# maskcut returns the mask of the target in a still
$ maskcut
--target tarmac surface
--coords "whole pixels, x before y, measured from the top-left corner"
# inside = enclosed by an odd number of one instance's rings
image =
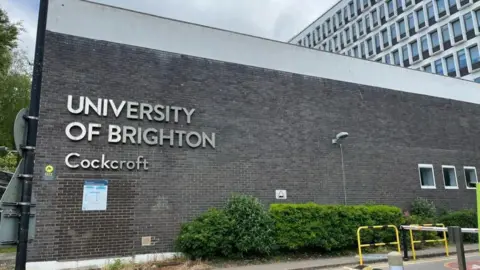
[[[404,270],[458,270],[457,260],[457,256],[448,256],[450,257],[424,259],[415,261],[409,261],[404,263]],[[467,270],[480,270],[480,256],[477,254],[466,254],[467,266]],[[383,263],[370,266],[374,269],[388,270],[389,268],[387,263]],[[334,268],[334,270],[353,270],[357,268],[345,267],[341,267],[339,268]]]

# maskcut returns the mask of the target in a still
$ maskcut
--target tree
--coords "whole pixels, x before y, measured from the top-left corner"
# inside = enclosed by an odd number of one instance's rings
[[[0,6],[0,73],[7,73],[10,68],[12,59],[11,54],[12,50],[17,47],[18,34],[22,30],[19,24],[15,24],[10,21],[8,16],[6,12]]]
[[[0,146],[14,147],[13,134],[13,126],[15,118],[19,110],[26,107],[29,103],[31,79],[31,68],[25,53],[17,48],[18,38],[19,33],[23,30],[20,24],[11,22],[6,12],[0,6]],[[0,158],[0,169],[14,171],[17,162],[16,155],[10,154]]]
[[[29,103],[31,76],[28,60],[24,52],[17,49],[18,34],[23,30],[19,24],[10,21],[5,11],[0,8],[0,146],[6,146],[13,149],[13,135],[12,133],[15,117],[19,110],[26,107]]]

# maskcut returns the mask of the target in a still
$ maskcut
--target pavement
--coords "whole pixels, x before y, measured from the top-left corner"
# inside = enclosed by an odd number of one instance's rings
[[[291,262],[282,262],[270,264],[242,266],[240,267],[218,268],[216,269],[241,270],[310,270],[323,269],[338,270],[355,269],[359,264],[358,256],[349,256],[347,257],[340,257],[315,259]],[[456,257],[451,255],[456,255],[456,250],[454,246],[449,247],[450,257],[446,257],[444,248],[440,247],[426,249],[417,251],[417,261],[412,261],[406,262],[406,266],[405,270],[432,270],[455,269],[457,268],[442,268],[444,264],[456,261]],[[375,257],[371,255],[364,259],[364,264],[372,265],[376,263],[380,263],[376,265],[377,269],[387,269],[387,265],[381,264],[381,262],[386,262],[386,253],[385,256],[377,256]],[[478,244],[468,244],[464,246],[465,251],[468,255],[470,260],[475,260],[477,257],[471,257],[471,253],[478,251]],[[431,260],[428,262],[419,259],[431,258],[436,256],[439,261]],[[437,266],[441,263],[441,267]],[[422,264],[421,262],[426,262]],[[427,268],[431,266],[432,268]]]
[[[404,269],[407,270],[454,270],[458,269],[457,261],[456,256],[450,256],[448,257],[441,257],[435,258],[423,259],[416,261],[410,261],[404,263]],[[480,269],[480,256],[477,254],[467,254],[466,256],[467,270]],[[390,269],[386,262],[382,264],[377,264],[371,265],[372,269],[386,270]],[[347,267],[342,267],[334,270],[356,270],[355,268]]]

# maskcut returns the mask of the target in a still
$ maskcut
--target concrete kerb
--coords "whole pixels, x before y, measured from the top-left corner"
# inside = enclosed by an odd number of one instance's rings
[[[309,267],[290,268],[287,270],[312,270],[332,268],[356,265],[353,269],[361,269],[358,264],[358,260],[356,257],[355,260],[352,260],[339,263],[320,265],[309,266]],[[445,256],[445,252],[437,251],[429,252],[428,250],[424,250],[422,253],[417,255],[417,259],[420,258],[425,258],[440,257]],[[477,243],[470,245],[465,245],[465,253],[471,253],[479,251]],[[371,264],[387,262],[387,259],[376,259],[372,260],[369,260],[368,263]],[[450,257],[458,253],[454,250],[450,250]],[[451,258],[454,259],[456,258]]]

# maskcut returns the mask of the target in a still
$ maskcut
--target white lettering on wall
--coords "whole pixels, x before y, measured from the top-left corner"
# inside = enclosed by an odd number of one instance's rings
[[[136,124],[132,125],[124,125],[108,124],[108,129],[99,123],[83,123],[75,121],[65,126],[65,134],[72,141],[77,142],[86,138],[88,142],[94,141],[96,137],[101,137],[103,127],[107,133],[107,142],[111,144],[145,144],[151,146],[159,146],[182,147],[186,145],[191,148],[216,148],[216,134],[212,133],[184,130],[147,127],[142,127]],[[142,121],[177,124],[192,124],[193,116],[196,111],[194,108],[188,108],[177,106],[144,103],[132,101],[123,101],[117,102],[111,99],[99,98],[95,99],[83,96],[74,97],[73,95],[68,95],[67,102],[67,110],[72,114],[89,116],[94,114],[95,119],[112,117],[116,119],[122,117],[130,121]],[[73,169],[77,168],[111,170],[134,170],[147,169],[148,162],[141,155],[136,161],[114,160],[107,160],[104,153],[100,159],[81,159],[79,153],[70,153],[65,158],[66,166]]]

